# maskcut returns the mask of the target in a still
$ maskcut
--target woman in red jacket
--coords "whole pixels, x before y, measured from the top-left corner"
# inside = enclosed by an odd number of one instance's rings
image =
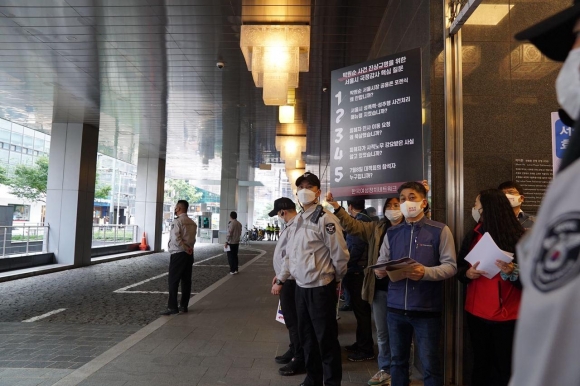
[[[497,260],[496,265],[502,270],[491,279],[486,278],[483,271],[478,270],[479,261],[472,266],[464,259],[487,231],[499,248],[504,251],[514,253],[517,242],[525,231],[514,215],[509,201],[501,191],[494,189],[481,191],[472,210],[472,214],[477,224],[471,233],[464,238],[458,257],[458,279],[467,285],[465,308],[473,351],[474,363],[471,386],[508,386],[511,373],[511,362],[514,333],[521,297],[521,284],[519,280],[519,272],[516,258],[509,264]]]

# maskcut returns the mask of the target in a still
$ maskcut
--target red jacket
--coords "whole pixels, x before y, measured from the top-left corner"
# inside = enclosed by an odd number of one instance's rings
[[[465,310],[475,316],[491,321],[501,322],[513,320],[517,319],[521,300],[521,289],[516,286],[514,282],[502,279],[499,273],[491,279],[482,276],[476,280],[471,280],[467,286],[467,292],[465,304]],[[478,224],[474,230],[473,242],[471,244],[470,250],[477,244],[483,235],[480,232],[481,224]]]

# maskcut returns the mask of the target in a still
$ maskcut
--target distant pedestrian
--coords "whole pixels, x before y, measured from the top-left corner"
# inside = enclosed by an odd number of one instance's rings
[[[187,213],[189,205],[187,201],[183,200],[179,200],[176,205],[174,214],[175,218],[170,228],[170,237],[168,245],[168,250],[170,254],[169,273],[168,277],[169,295],[167,309],[160,315],[169,315],[188,312],[188,304],[191,296],[193,255],[193,248],[196,241],[197,226],[195,222],[188,217]],[[180,281],[182,294],[179,308],[178,309],[177,297]]]
[[[238,258],[239,244],[241,237],[242,229],[242,225],[237,219],[237,214],[234,210],[230,214],[230,220],[228,224],[228,228],[227,233],[225,246],[227,250],[228,245],[231,250],[227,251],[228,260],[230,268],[230,275],[238,274]]]

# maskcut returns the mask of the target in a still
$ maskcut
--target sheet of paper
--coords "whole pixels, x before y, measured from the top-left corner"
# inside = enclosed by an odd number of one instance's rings
[[[224,252],[227,252],[231,250],[230,246],[228,245],[229,246],[224,246]]]
[[[472,266],[479,261],[480,263],[476,270],[487,272],[484,276],[490,279],[497,275],[500,271],[499,267],[496,266],[496,260],[500,260],[509,263],[513,260],[513,254],[508,252],[502,251],[495,243],[487,231],[480,240],[465,258]]]
[[[420,264],[413,259],[408,257],[404,258],[370,266],[369,268],[374,269],[382,269],[386,270],[390,280],[394,282],[401,280],[405,278],[405,272],[412,271],[415,265]]]

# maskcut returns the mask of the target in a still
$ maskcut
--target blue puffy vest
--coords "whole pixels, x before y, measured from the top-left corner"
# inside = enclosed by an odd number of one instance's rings
[[[387,230],[387,235],[390,248],[390,260],[396,260],[406,257],[410,257],[427,267],[440,266],[440,255],[439,251],[441,234],[445,224],[429,220],[425,217],[414,223],[404,222]],[[387,302],[388,307],[408,311],[440,312],[442,308],[442,299],[443,281],[417,281],[405,279],[395,282],[389,282]]]

